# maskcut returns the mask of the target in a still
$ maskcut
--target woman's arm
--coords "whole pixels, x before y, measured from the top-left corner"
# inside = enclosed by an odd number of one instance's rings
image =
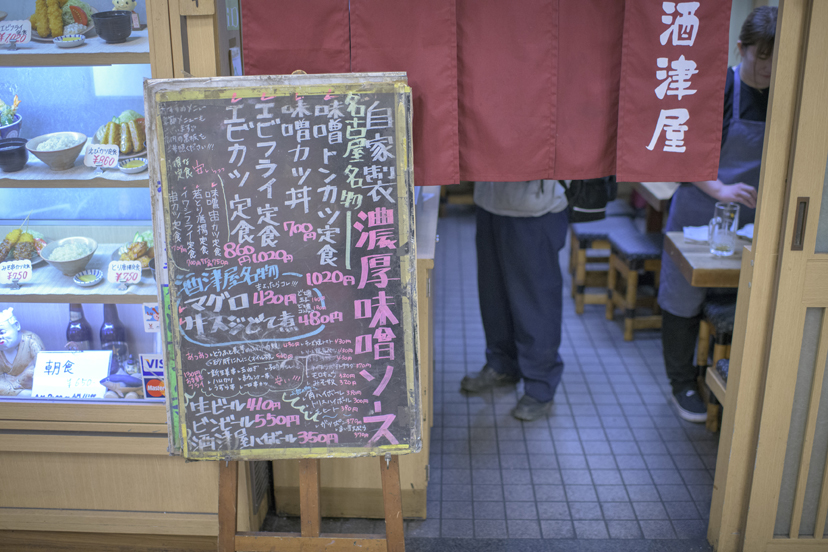
[[[743,183],[739,183],[728,185],[723,183],[719,180],[713,181],[704,181],[694,182],[692,183],[709,195],[720,201],[727,202],[736,202],[744,205],[749,208],[756,208],[757,191],[752,187]]]

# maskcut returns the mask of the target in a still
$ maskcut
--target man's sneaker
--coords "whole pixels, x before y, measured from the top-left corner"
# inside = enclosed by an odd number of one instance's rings
[[[487,391],[497,387],[516,384],[520,379],[498,373],[487,364],[480,371],[476,376],[465,376],[461,382],[461,390],[473,393],[477,393]]]
[[[679,415],[684,420],[695,423],[702,423],[706,421],[707,417],[707,407],[704,402],[695,389],[689,389],[677,392],[672,395],[672,401],[676,407]]]
[[[551,410],[552,405],[552,401],[541,402],[525,394],[519,400],[516,407],[511,412],[512,416],[521,421],[533,421],[548,416]]]

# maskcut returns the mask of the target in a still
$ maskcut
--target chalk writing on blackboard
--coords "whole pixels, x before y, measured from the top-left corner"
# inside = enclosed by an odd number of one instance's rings
[[[293,86],[167,89],[156,93],[153,111],[165,212],[156,214],[156,223],[164,226],[168,263],[182,442],[185,456],[197,458],[335,456],[419,451],[413,223],[410,204],[409,91],[403,84]]]

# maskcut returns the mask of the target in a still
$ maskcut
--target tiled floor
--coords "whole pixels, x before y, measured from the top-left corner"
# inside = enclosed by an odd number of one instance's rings
[[[633,342],[624,342],[622,323],[605,321],[603,307],[587,305],[585,315],[575,315],[566,272],[562,353],[566,367],[550,419],[529,423],[518,422],[508,414],[522,390],[508,389],[472,397],[459,393],[459,379],[483,366],[485,343],[478,309],[473,210],[454,210],[439,222],[440,239],[435,260],[435,415],[431,445],[428,520],[406,522],[407,550],[553,550],[584,551],[711,550],[705,539],[718,440],[701,425],[686,423],[678,418],[667,401],[669,389],[665,378],[659,332],[640,331]],[[333,521],[337,532],[384,532],[382,521],[355,520]],[[276,519],[269,522],[279,528],[296,522]]]

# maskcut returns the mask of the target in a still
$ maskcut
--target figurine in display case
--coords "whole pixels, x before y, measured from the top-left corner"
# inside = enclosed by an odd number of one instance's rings
[[[44,348],[42,341],[36,334],[28,331],[22,331],[20,323],[13,314],[13,308],[9,308],[0,312],[0,396],[31,396],[32,382],[37,354]]]

